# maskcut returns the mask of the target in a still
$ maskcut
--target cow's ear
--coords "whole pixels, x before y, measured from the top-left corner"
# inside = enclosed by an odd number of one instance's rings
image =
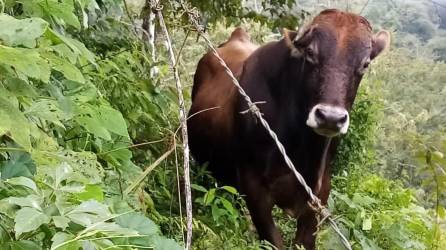
[[[298,32],[297,31],[289,30],[285,28],[283,30],[283,36],[285,41],[288,46],[293,47],[293,42],[296,38],[298,34]]]
[[[313,31],[316,26],[314,25],[310,26],[306,25],[302,27],[300,27],[298,31],[291,31],[286,29],[285,28],[283,32],[284,34],[284,38],[287,44],[287,45],[291,50],[291,55],[294,57],[300,57],[303,55],[303,51],[305,47],[309,45],[312,39],[312,35]]]
[[[379,31],[378,33],[374,35],[372,43],[372,52],[370,58],[373,59],[388,48],[390,44],[391,36],[389,32],[384,30],[383,31]]]
[[[314,31],[317,27],[317,24],[313,25],[306,25],[300,28],[297,35],[293,41],[294,46],[297,48],[303,48],[307,46],[312,42],[314,35],[313,36]]]
[[[299,49],[295,47],[294,42],[298,37],[299,33],[297,31],[289,30],[285,28],[283,30],[283,34],[285,42],[288,48],[290,49],[291,53],[290,53],[292,57],[301,57],[302,54]]]

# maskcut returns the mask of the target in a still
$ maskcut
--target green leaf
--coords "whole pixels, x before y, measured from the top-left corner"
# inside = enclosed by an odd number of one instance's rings
[[[371,217],[367,217],[369,218],[364,219],[362,225],[362,230],[366,230],[367,231],[372,229],[372,219]]]
[[[61,57],[67,59],[72,64],[76,64],[78,56],[78,55],[71,50],[66,44],[62,43],[58,44],[51,46],[51,50],[52,49]]]
[[[49,13],[58,20],[58,23],[63,24],[65,23],[77,29],[81,29],[80,23],[77,16],[75,14],[74,6],[73,1],[61,1],[63,2],[56,0],[45,0],[46,2],[45,7],[47,12]]]
[[[64,216],[53,216],[52,218],[54,223],[56,227],[61,228],[63,230],[65,230],[69,225],[67,224],[71,221],[66,217]]]
[[[28,207],[36,209],[40,211],[42,211],[41,205],[43,201],[43,197],[40,197],[36,195],[32,194],[25,197],[11,197],[7,198],[9,202],[9,203],[17,205],[21,207]]]
[[[32,103],[32,104],[25,112],[26,115],[31,116],[37,117],[50,122],[62,128],[66,127],[62,124],[61,120],[65,120],[66,116],[63,111],[59,108],[59,106],[58,102],[54,100],[44,99],[42,100],[36,101]]]
[[[84,60],[84,62],[80,62],[84,64],[84,65],[88,63],[86,62],[93,64],[91,65],[96,65],[95,59],[95,55],[85,47],[85,45],[81,42],[77,40],[69,38],[67,38],[67,41],[63,41],[66,43],[68,41],[71,45],[75,47],[78,52],[79,56]]]
[[[93,134],[98,137],[102,138],[106,140],[111,140],[111,136],[109,132],[106,128],[104,128],[100,120],[97,119],[98,115],[94,107],[93,107],[89,105],[81,105],[81,110],[79,115],[75,117],[75,120],[89,132]]]
[[[113,222],[100,222],[102,223],[97,223],[92,226],[89,226],[85,233],[98,231],[107,234],[119,235],[132,236],[138,235],[137,231],[127,228],[122,227],[119,225]]]
[[[84,83],[85,81],[84,77],[80,70],[75,66],[65,59],[58,57],[51,53],[46,53],[42,55],[42,56],[48,60],[53,70],[59,71],[59,72],[63,74],[66,79],[81,83]]]
[[[111,136],[108,130],[104,128],[98,120],[93,118],[94,117],[86,116],[76,117],[76,121],[82,126],[89,132],[98,137],[107,140],[111,140]]]
[[[8,161],[0,162],[0,167],[1,179],[8,179],[21,176],[31,178],[36,172],[36,167],[29,154],[25,153],[18,153],[14,154],[11,154],[11,159]]]
[[[83,113],[85,107],[91,107],[85,103],[93,101],[98,100],[98,91],[96,87],[91,83],[87,82],[83,84],[80,83],[67,80],[62,81],[65,87],[66,85],[67,90],[64,94],[79,105],[77,112],[79,114],[83,114],[84,112]]]
[[[335,198],[340,200],[342,201],[351,208],[357,208],[358,206],[353,202],[352,201],[347,195],[339,193],[340,192],[334,191],[332,193]]]
[[[54,172],[54,185],[56,188],[60,186],[62,182],[68,179],[73,173],[73,171],[71,167],[65,162],[63,162]]]
[[[20,20],[5,14],[0,14],[0,39],[4,45],[13,47],[18,46],[22,46],[30,48],[36,47],[37,43],[36,44],[37,39],[44,33],[48,26],[47,22],[40,18],[28,18]]]
[[[218,205],[214,203],[211,207],[211,211],[212,215],[214,221],[218,223],[219,222],[219,218],[224,215],[228,213],[225,209],[222,209],[217,206]]]
[[[209,205],[215,198],[215,194],[216,190],[217,189],[213,188],[209,190],[205,195],[204,199],[205,205]]]
[[[85,186],[81,184],[77,183],[71,183],[73,184],[64,185],[58,190],[69,193],[79,193],[85,190]],[[83,179],[81,176],[80,179]]]
[[[89,200],[82,203],[66,214],[66,216],[76,223],[80,224],[84,226],[88,226],[92,224],[103,220],[109,218],[111,214],[107,206],[94,200]]]
[[[64,243],[74,238],[74,236],[68,234],[63,232],[58,232],[52,237],[51,241],[52,240],[51,250],[55,249],[60,250],[77,250],[82,249],[82,247],[80,243],[80,241],[73,241],[69,243],[65,244]]]
[[[87,201],[83,202],[72,211],[69,213],[80,212],[84,212],[91,213],[99,215],[103,217],[107,217],[111,215],[111,214],[107,206],[106,205],[93,200],[89,201]]]
[[[376,199],[373,198],[369,196],[363,194],[356,193],[353,195],[352,202],[360,206],[365,206],[363,207],[369,206],[373,204],[377,203]]]
[[[91,240],[85,240],[82,245],[83,249],[93,250],[98,249],[116,249],[116,250],[124,248],[124,249],[128,249],[129,248],[116,246],[116,244],[114,244],[114,242],[108,239],[94,239],[94,238]]]
[[[444,207],[440,205],[438,205],[437,210],[438,215],[441,219],[445,219],[446,215],[446,212]]]
[[[102,151],[99,155],[100,158],[115,168],[117,168],[125,174],[125,176],[133,176],[141,173],[141,168],[135,165],[132,161],[132,152],[127,148],[131,145],[129,140],[125,140],[119,139],[119,140],[103,142],[102,147]]]
[[[438,151],[434,151],[433,153],[432,151],[432,156],[434,160],[439,160],[444,158],[444,154],[442,152]]]
[[[23,186],[27,187],[31,189],[36,192],[38,191],[35,183],[32,179],[25,177],[21,176],[19,177],[11,178],[6,180],[6,182],[12,185]]]
[[[32,241],[26,240],[22,240],[18,241],[8,242],[2,247],[6,247],[1,249],[20,250],[41,250],[42,248],[36,243]]]
[[[140,214],[140,213],[133,212],[131,213],[125,214],[118,217],[114,220],[121,226],[127,228],[132,229],[138,232],[139,234],[144,235],[153,235],[158,233],[159,231],[158,227],[153,221],[146,217]]]
[[[382,250],[382,248],[381,248],[374,243],[376,242],[374,242],[368,238],[361,232],[357,230],[355,230],[353,231],[355,238],[357,238],[361,246],[362,247],[359,249],[365,250]]]
[[[37,93],[34,87],[29,83],[24,80],[17,78],[13,77],[9,77],[5,79],[4,83],[6,88],[12,93],[16,96],[35,97],[37,97]]]
[[[84,201],[92,199],[99,201],[103,201],[104,200],[103,191],[100,185],[93,185],[89,184],[85,186],[85,191],[81,193],[76,195],[76,196],[79,200]]]
[[[154,249],[159,250],[181,250],[184,248],[178,244],[178,243],[171,239],[168,239],[162,236],[158,236],[153,239],[154,245]]]
[[[12,67],[15,70],[29,77],[40,80],[46,83],[49,81],[50,73],[50,68],[47,61],[41,58],[37,50],[33,49],[13,48],[7,47],[0,45],[0,66],[1,64]]]
[[[12,103],[8,100],[0,96],[0,136],[6,134],[14,140],[18,144],[24,148],[28,150],[31,148],[31,144],[30,139],[31,129],[28,121],[20,110]],[[0,88],[0,94],[3,94],[1,90]],[[13,175],[8,178],[14,177]]]
[[[122,115],[118,110],[114,109],[111,107],[103,105],[102,104],[98,110],[99,117],[98,115],[98,117],[105,128],[111,132],[115,133],[115,134],[123,136],[127,138],[129,137],[127,129],[127,125]]]
[[[43,224],[46,224],[50,222],[50,218],[48,216],[41,212],[33,208],[25,207],[24,207],[17,212],[15,219],[15,224],[14,229],[16,237],[18,237],[23,233],[32,231],[38,228]]]
[[[191,186],[192,189],[202,192],[206,193],[207,191],[207,189],[202,186],[201,186],[197,184],[192,183]]]
[[[71,221],[84,227],[87,227],[93,224],[101,221],[101,218],[98,216],[94,214],[86,213],[69,213],[71,214],[67,214],[67,216]]]
[[[17,206],[14,205],[9,202],[8,198],[7,198],[0,200],[0,213],[5,215],[12,219],[15,217],[15,214],[17,210]]]
[[[231,203],[231,201],[230,203],[227,199],[223,198],[220,198],[220,200],[222,203],[225,209],[232,214],[235,214],[235,210],[236,211]]]
[[[222,188],[232,194],[237,194],[237,190],[233,187],[229,186],[223,186]]]
[[[92,65],[96,65],[95,59],[95,55],[90,51],[86,48],[84,44],[74,39],[69,38],[62,35],[48,28],[44,35],[47,39],[48,39],[55,45],[65,44],[71,51],[73,54],[68,55],[68,54],[64,55],[69,58],[74,59],[74,57],[76,57],[78,61],[84,65],[88,63],[91,63]],[[58,53],[60,52],[59,50]]]
[[[56,21],[60,25],[64,26],[69,25],[77,29],[80,29],[80,24],[78,18],[75,14],[74,4],[73,1],[43,0],[35,0],[33,1],[23,1],[25,2],[23,7],[25,12],[29,15],[34,16],[40,16],[50,20]]]
[[[90,132],[99,137],[107,140],[111,140],[110,132],[123,136],[128,138],[127,126],[122,114],[118,111],[110,107],[105,105],[95,106],[87,104],[81,106],[78,111],[79,115],[75,118],[78,123],[84,127]]]

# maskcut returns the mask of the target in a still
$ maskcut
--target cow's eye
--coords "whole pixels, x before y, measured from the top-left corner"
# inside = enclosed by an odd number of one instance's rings
[[[314,57],[314,52],[312,48],[307,47],[305,50],[305,54],[309,57]]]
[[[370,60],[367,60],[365,63],[364,61],[363,68],[366,69],[368,68],[370,64]]]
[[[371,61],[369,60],[371,59],[368,59],[364,61],[362,65],[358,71],[358,73],[362,75],[363,74],[364,74],[369,66]]]
[[[313,48],[309,47],[308,47],[306,48],[305,49],[305,54],[306,60],[312,64],[316,64],[317,63],[317,59],[316,54]]]

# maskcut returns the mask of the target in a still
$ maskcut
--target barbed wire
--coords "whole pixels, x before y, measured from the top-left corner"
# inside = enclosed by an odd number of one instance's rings
[[[159,0],[151,0],[151,7],[153,12],[157,15],[160,26],[163,31],[165,35],[165,40],[166,40],[171,64],[171,68],[173,72],[177,90],[178,94],[179,104],[179,112],[180,124],[182,132],[183,156],[183,161],[184,181],[186,201],[186,236],[185,249],[187,250],[191,249],[193,220],[192,207],[191,187],[190,180],[189,155],[188,135],[187,130],[187,116],[185,108],[185,103],[182,90],[182,87],[178,71],[176,58],[174,53],[173,48],[167,27],[164,21],[162,11],[162,7]]]
[[[232,82],[236,87],[238,91],[245,100],[251,113],[255,115],[274,141],[281,154],[282,155],[287,166],[292,171],[296,178],[306,191],[310,198],[308,204],[310,208],[322,217],[322,221],[328,220],[334,231],[338,234],[342,241],[342,242],[346,249],[350,250],[352,249],[347,239],[342,233],[333,219],[331,213],[326,207],[322,205],[320,199],[316,196],[308,185],[303,177],[296,169],[293,163],[287,154],[283,145],[279,140],[276,133],[271,129],[267,121],[264,119],[262,114],[257,106],[251,99],[241,86],[237,79],[219,54],[216,48],[210,40],[205,31],[203,26],[199,24],[200,16],[198,9],[189,7],[182,1],[180,1],[183,10],[187,13],[189,20],[199,34],[205,41],[213,54],[218,60],[220,64],[230,78]]]

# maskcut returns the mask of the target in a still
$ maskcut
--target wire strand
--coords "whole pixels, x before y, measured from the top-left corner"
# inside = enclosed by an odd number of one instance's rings
[[[187,128],[186,121],[187,123],[187,115],[185,109],[185,103],[182,91],[182,87],[177,67],[177,63],[173,49],[169,33],[165,24],[162,12],[162,6],[159,5],[160,1],[154,0],[150,3],[152,3],[152,11],[154,11],[158,17],[158,20],[161,28],[165,34],[165,39],[167,43],[170,60],[171,64],[171,68],[173,72],[174,77],[178,94],[179,106],[179,115],[182,133],[183,157],[183,163],[184,179],[186,202],[186,230],[187,228],[186,236],[185,249],[187,250],[191,249],[193,220],[191,191],[190,178],[189,155],[188,135]]]

